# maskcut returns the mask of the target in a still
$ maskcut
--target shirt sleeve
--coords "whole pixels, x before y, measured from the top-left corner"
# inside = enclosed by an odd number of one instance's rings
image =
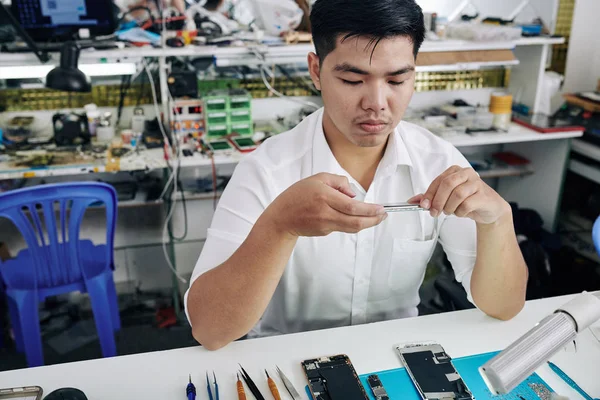
[[[256,221],[272,200],[272,191],[269,185],[271,180],[267,170],[251,155],[245,158],[236,168],[232,177],[222,195],[215,211],[211,225],[207,232],[207,237],[201,253],[193,271],[190,281],[190,287],[200,275],[218,266],[230,258],[247,237]],[[188,287],[184,300],[186,315],[190,321],[187,305],[189,291]]]
[[[470,288],[471,276],[475,265],[476,259],[477,239],[476,224],[473,220],[466,218],[459,218],[452,215],[446,217],[441,226],[440,235],[440,242],[453,268],[455,274],[456,280],[462,284],[466,291],[467,295],[469,301],[474,304]],[[451,156],[451,165],[457,165],[464,168],[470,168],[471,166],[464,156],[452,145]]]

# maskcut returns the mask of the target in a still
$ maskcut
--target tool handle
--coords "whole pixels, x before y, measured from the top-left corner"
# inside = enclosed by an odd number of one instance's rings
[[[195,400],[196,398],[196,389],[194,385],[189,383],[186,389],[187,399],[190,400]]]
[[[243,385],[241,381],[238,381],[237,384],[238,399],[241,400],[246,400],[246,397]]]
[[[268,379],[268,384],[271,392],[275,400],[281,400],[281,398],[277,387],[273,379]]]

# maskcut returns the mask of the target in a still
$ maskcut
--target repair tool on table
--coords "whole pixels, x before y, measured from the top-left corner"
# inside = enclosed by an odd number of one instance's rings
[[[265,368],[265,371],[269,388],[275,400],[281,400],[281,399],[277,386],[275,382],[269,375],[267,370]]]
[[[213,393],[211,389],[211,384],[209,378],[208,372],[206,373],[207,389],[208,395],[210,400],[219,400],[219,390],[215,372],[213,371],[214,382],[215,392],[215,397],[213,397]]]
[[[557,374],[561,379],[580,394],[587,400],[597,400],[592,397],[588,394],[572,379],[563,371],[555,364],[549,361],[548,364],[551,370]]]
[[[276,368],[280,378],[282,381],[286,389],[290,395],[294,400],[301,400],[301,398],[298,392],[295,388],[291,382],[283,372],[277,365]]]
[[[194,385],[191,380],[191,373],[189,376],[189,382],[186,388],[186,392],[187,398],[189,400],[195,400],[196,396],[196,389]]]
[[[258,400],[265,400],[264,396],[261,394],[258,388],[249,375],[241,365],[240,365],[242,377],[252,393],[256,398]]]
[[[238,400],[246,400],[246,396],[242,381],[240,380],[239,373],[237,373],[237,384]]]

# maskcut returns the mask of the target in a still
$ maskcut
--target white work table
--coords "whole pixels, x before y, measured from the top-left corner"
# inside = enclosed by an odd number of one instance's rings
[[[84,391],[90,400],[123,399],[185,399],[185,389],[190,372],[197,388],[199,400],[207,399],[205,372],[215,370],[222,400],[236,399],[235,374],[239,362],[247,370],[267,399],[271,397],[263,375],[265,367],[275,376],[275,365],[279,365],[303,396],[306,382],[300,366],[301,361],[309,358],[343,353],[348,354],[359,374],[397,368],[401,366],[392,348],[393,344],[433,340],[439,342],[453,358],[475,354],[501,350],[531,328],[541,319],[569,300],[570,296],[529,302],[519,316],[508,322],[494,320],[475,310],[452,313],[268,338],[236,342],[216,352],[210,352],[198,347],[66,364],[0,373],[0,387],[13,387],[27,385],[40,385],[46,394],[60,387],[77,387]],[[592,396],[600,397],[600,344],[589,330],[579,336],[577,353],[564,351],[552,359]],[[538,372],[554,390],[572,400],[582,398],[544,365]],[[283,392],[284,388],[277,377],[276,382]],[[289,399],[286,393],[282,393],[282,398]]]

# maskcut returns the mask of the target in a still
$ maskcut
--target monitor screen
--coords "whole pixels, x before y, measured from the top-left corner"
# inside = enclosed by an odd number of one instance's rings
[[[63,39],[72,39],[74,34],[81,28],[89,28],[92,34],[106,34],[114,32],[115,22],[114,11],[111,0],[12,0],[11,10],[13,14],[21,24],[35,40],[43,41]]]

